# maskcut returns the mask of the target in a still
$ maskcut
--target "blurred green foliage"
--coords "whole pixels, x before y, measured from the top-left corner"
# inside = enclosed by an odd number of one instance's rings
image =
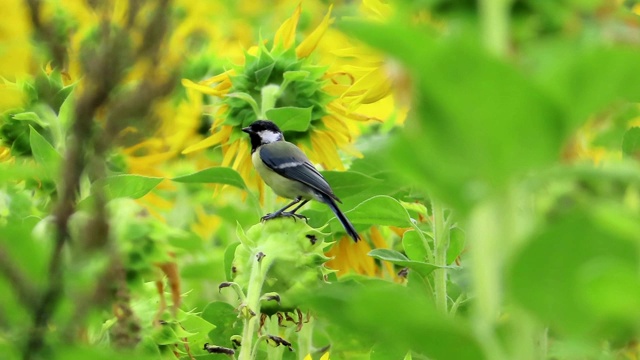
[[[64,82],[59,71],[43,72],[20,86],[26,98],[21,109],[6,109],[0,118],[0,141],[10,152],[13,162],[0,162],[0,323],[0,353],[8,359],[220,359],[232,352],[241,359],[317,359],[329,352],[331,359],[634,359],[639,356],[640,324],[640,186],[638,102],[640,95],[639,21],[634,5],[605,0],[577,1],[496,0],[468,1],[423,0],[397,2],[395,12],[384,23],[351,19],[339,21],[338,29],[400,63],[412,85],[395,84],[411,98],[411,113],[403,128],[369,127],[358,140],[366,156],[352,161],[349,171],[323,171],[357,230],[373,237],[372,227],[383,229],[389,249],[374,249],[367,255],[392,270],[380,279],[354,273],[339,277],[326,264],[325,250],[339,246],[341,226],[321,204],[310,204],[302,213],[309,217],[309,224],[289,218],[256,224],[262,212],[261,203],[238,172],[223,166],[200,169],[177,156],[172,178],[125,173],[127,162],[108,150],[117,143],[109,132],[124,131],[129,124],[154,123],[136,106],[95,108],[84,139],[77,136],[86,94],[92,90]],[[326,95],[304,79],[322,77],[301,66],[291,51],[281,65],[271,57],[247,55],[250,66],[259,68],[262,78],[244,78],[237,90],[252,93],[252,102],[270,82],[300,81],[288,88],[281,105],[265,114],[291,133],[307,129],[325,114]],[[102,80],[110,101],[148,93],[119,83],[148,49],[136,49],[126,28],[118,28],[105,38],[97,28],[88,35],[80,57],[87,74],[95,72],[97,58],[115,62],[107,67],[118,75]],[[71,144],[85,144],[77,186],[68,189]],[[179,72],[185,78],[201,76],[215,66],[196,53]],[[509,25],[503,54],[492,50],[483,36],[504,21]],[[241,94],[225,98],[245,125],[257,115]],[[162,96],[181,98],[184,90],[171,83]],[[203,236],[198,227],[215,226],[214,235]],[[155,206],[134,201],[155,196]],[[506,11],[484,11],[501,4]],[[70,198],[72,212],[63,211]]]

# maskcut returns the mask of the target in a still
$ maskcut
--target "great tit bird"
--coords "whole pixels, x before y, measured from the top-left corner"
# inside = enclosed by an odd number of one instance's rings
[[[284,216],[307,219],[302,215],[296,214],[297,210],[313,198],[328,205],[345,229],[348,235],[357,242],[360,238],[354,227],[338,207],[336,203],[340,201],[324,178],[312,164],[304,153],[295,145],[285,140],[283,134],[275,123],[259,119],[241,130],[249,134],[252,148],[252,162],[259,175],[277,195],[294,200],[278,211],[263,216],[262,221]],[[297,204],[298,204],[292,211],[285,211]]]

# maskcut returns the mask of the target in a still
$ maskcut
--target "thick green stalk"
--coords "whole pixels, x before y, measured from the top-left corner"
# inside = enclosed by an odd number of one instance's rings
[[[471,254],[472,276],[475,299],[474,304],[474,325],[476,333],[484,347],[488,358],[499,360],[506,359],[506,354],[499,341],[496,332],[496,323],[500,313],[503,295],[503,285],[502,272],[506,254],[512,246],[513,234],[513,210],[509,190],[500,196],[491,198],[476,206],[469,219],[468,238],[472,248]],[[481,26],[484,42],[486,49],[499,57],[505,57],[508,51],[509,41],[509,21],[511,0],[479,0]]]
[[[492,199],[476,206],[470,217],[468,227],[468,235],[471,248],[470,255],[474,296],[474,324],[477,335],[484,346],[488,358],[496,360],[504,359],[503,351],[500,346],[495,333],[495,326],[499,315],[502,298],[502,279],[501,274],[504,249],[507,245],[508,238],[503,231],[503,220],[502,215],[507,209],[501,206],[497,199]]]
[[[271,84],[273,85],[268,85],[262,88],[261,91],[262,101],[260,110],[259,119],[267,119],[266,114],[267,111],[275,108],[276,102],[280,95],[281,91],[279,86]]]
[[[511,4],[511,0],[479,0],[482,31],[485,47],[490,51],[499,56],[503,56],[507,53],[509,42],[509,12]]]
[[[309,322],[304,324],[301,329],[298,333],[298,349],[296,350],[298,353],[298,359],[303,360],[306,356],[310,354],[313,349],[312,342],[314,323],[312,318]]]
[[[280,336],[279,332],[280,328],[277,316],[272,316],[267,319],[265,325],[267,334],[271,335]],[[267,360],[281,360],[283,356],[284,348],[283,346],[268,346],[267,351]]]
[[[440,267],[434,271],[435,297],[436,307],[441,313],[446,314],[448,310],[446,257],[450,239],[450,233],[448,224],[445,218],[444,209],[438,201],[432,201],[432,206],[434,225],[434,237],[435,265]]]
[[[260,317],[260,299],[263,285],[265,280],[266,274],[272,262],[268,256],[261,258],[261,261],[256,260],[252,267],[246,298],[246,302],[244,306],[247,312],[253,312],[254,316],[247,315],[244,320],[244,325],[242,339],[242,344],[239,356],[239,360],[252,360],[253,337],[256,330],[256,326]]]

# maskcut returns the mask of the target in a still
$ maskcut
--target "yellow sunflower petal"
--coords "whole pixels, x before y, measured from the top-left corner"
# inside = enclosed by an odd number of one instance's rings
[[[296,48],[296,55],[300,58],[305,58],[309,56],[315,49],[332,21],[330,17],[333,5],[331,5],[327,13],[320,24],[314,29],[312,33],[303,40]]]
[[[346,58],[353,58],[358,59],[358,64],[362,66],[363,65],[375,66],[380,63],[380,57],[373,51],[369,48],[360,46],[354,46],[350,45],[340,48],[331,50],[331,53],[339,57]]]
[[[357,243],[353,243],[354,249],[355,247],[353,254],[358,254],[357,257],[359,261],[359,266],[361,270],[361,273],[365,274],[369,276],[376,276],[376,266],[374,261],[372,257],[368,256],[368,254],[372,249],[366,241],[361,241]]]
[[[221,219],[217,216],[207,214],[202,206],[195,207],[195,212],[197,221],[192,224],[191,228],[195,233],[199,235],[202,240],[208,240],[215,232],[221,223]]]
[[[361,104],[365,104],[375,102],[387,96],[390,92],[390,83],[385,79],[385,75],[383,71],[379,69],[374,69],[359,79],[343,94],[343,98],[348,98],[353,93],[358,94],[349,106],[349,110],[354,110]]]
[[[182,151],[182,154],[186,154],[207,148],[216,145],[221,144],[223,141],[228,139],[233,127],[228,126],[224,126],[219,129],[219,131],[199,142],[193,145],[188,147]]]
[[[290,48],[293,44],[295,40],[296,30],[297,26],[301,13],[301,4],[299,4],[296,9],[293,15],[284,22],[277,31],[275,35],[272,50],[281,45],[285,48]]]
[[[336,150],[335,149],[335,145],[330,139],[330,138],[320,131],[315,131],[311,136],[311,142],[314,150],[313,152],[316,156],[316,158],[325,168],[330,169],[339,169],[343,171],[344,167]]]
[[[181,82],[184,87],[196,90],[202,93],[215,96],[219,96],[223,95],[227,93],[229,87],[225,87],[223,86],[219,88],[218,87],[214,88],[193,82],[193,81],[186,79],[182,79]]]
[[[347,125],[339,118],[333,115],[323,116],[322,121],[324,125],[328,130],[328,133],[332,135],[335,140],[337,145],[339,145],[341,149],[345,146],[351,144],[353,137]]]
[[[341,116],[348,119],[358,121],[367,121],[372,120],[380,122],[384,122],[382,120],[376,117],[366,115],[352,112],[349,112],[344,106],[344,105],[337,101],[333,101],[326,106],[334,115]]]
[[[165,199],[153,192],[150,192],[143,197],[145,203],[150,204],[148,205],[153,205],[153,208],[158,209],[171,209],[175,207],[174,203],[170,201]]]
[[[134,145],[126,148],[121,151],[125,154],[130,155],[131,155],[146,148],[149,148],[154,149],[162,145],[161,140],[156,138],[151,138]]]
[[[210,85],[221,82],[230,81],[230,76],[235,74],[235,70],[231,69],[224,72],[211,77],[200,82],[200,84],[209,86]]]
[[[380,19],[380,20],[389,19],[393,13],[393,8],[388,4],[379,0],[363,0],[361,6],[364,12],[371,14],[373,18]]]
[[[238,148],[236,156],[232,166],[232,169],[238,171],[239,167],[243,164],[245,160],[245,156],[249,153],[249,150],[248,143],[243,141],[244,142],[240,142],[239,148]]]
[[[221,166],[223,167],[227,167],[229,166],[236,155],[238,148],[240,144],[240,141],[236,141],[232,143],[231,143],[229,147],[224,152],[223,161],[222,159]]]
[[[10,148],[2,146],[0,146],[0,162],[4,162],[9,160],[10,158],[11,160],[11,153]]]
[[[6,83],[4,84],[0,84],[0,108],[6,109],[19,106],[23,103],[24,97],[24,92],[15,84]]]

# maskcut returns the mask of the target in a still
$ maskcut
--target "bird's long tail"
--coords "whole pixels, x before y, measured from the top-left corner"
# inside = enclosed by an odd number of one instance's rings
[[[356,242],[360,239],[360,237],[354,227],[351,223],[338,207],[334,199],[326,195],[322,194],[323,201],[327,204],[336,216],[341,223],[348,235]]]

